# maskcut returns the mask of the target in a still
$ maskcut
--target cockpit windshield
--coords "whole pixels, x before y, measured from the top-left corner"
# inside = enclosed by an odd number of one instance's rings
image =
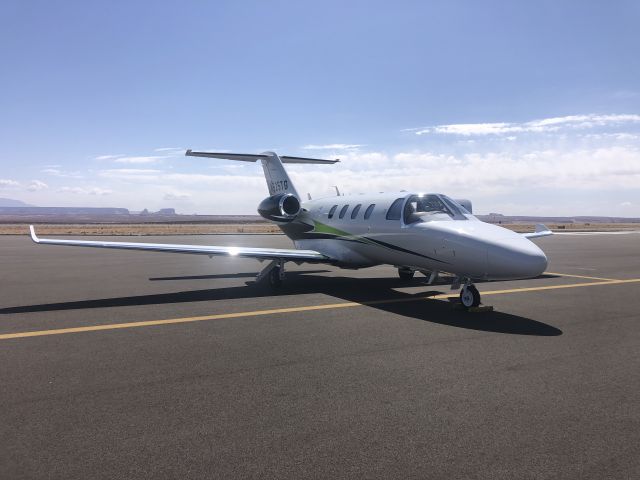
[[[405,204],[403,215],[404,223],[409,224],[434,219],[439,214],[444,214],[456,220],[466,220],[469,213],[466,209],[453,200],[444,195],[436,194],[425,194],[421,195],[412,195]]]

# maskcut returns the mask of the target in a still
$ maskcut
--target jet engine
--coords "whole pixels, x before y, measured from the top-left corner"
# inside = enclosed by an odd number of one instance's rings
[[[300,213],[301,207],[299,199],[294,195],[290,193],[281,193],[269,197],[263,200],[258,207],[258,213],[265,219],[278,222],[290,222]]]

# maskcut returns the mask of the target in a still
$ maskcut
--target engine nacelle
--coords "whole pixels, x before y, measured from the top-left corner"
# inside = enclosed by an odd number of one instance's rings
[[[278,222],[290,222],[300,213],[301,207],[299,199],[294,195],[290,193],[283,193],[271,196],[263,200],[258,207],[258,213],[265,219]]]
[[[472,203],[470,200],[464,199],[455,199],[455,201],[465,208],[468,212],[472,214],[473,213],[472,208]]]

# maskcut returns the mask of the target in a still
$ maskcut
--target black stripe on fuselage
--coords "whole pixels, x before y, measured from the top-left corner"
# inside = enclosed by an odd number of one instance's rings
[[[440,263],[449,264],[448,262],[441,260],[422,254],[388,243],[373,239],[369,237],[362,237],[372,242],[384,247],[401,252],[410,254],[435,261]]]
[[[313,232],[313,226],[299,221],[295,221],[284,225],[279,226],[287,236],[293,240],[314,239],[332,239],[365,244],[372,244],[400,252],[417,256],[441,263],[446,264],[450,264],[448,262],[409,250],[392,244],[364,236],[360,237],[356,236],[344,237],[329,233],[319,233]]]

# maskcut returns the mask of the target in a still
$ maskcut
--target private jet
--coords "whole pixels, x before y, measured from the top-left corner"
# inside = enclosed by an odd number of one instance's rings
[[[266,280],[274,288],[280,287],[285,277],[286,262],[326,264],[348,269],[357,269],[386,264],[396,267],[400,278],[409,282],[417,271],[427,276],[430,285],[443,273],[454,275],[451,289],[460,289],[460,302],[467,309],[481,304],[481,295],[473,283],[479,281],[526,279],[540,276],[548,266],[544,252],[530,239],[553,234],[543,224],[536,225],[534,233],[519,234],[499,226],[482,222],[472,214],[472,203],[467,200],[455,200],[441,193],[407,192],[340,195],[303,201],[282,164],[333,164],[339,161],[277,155],[274,151],[257,154],[244,154],[186,151],[187,156],[212,158],[246,162],[261,162],[270,195],[258,205],[258,214],[276,224],[293,242],[295,249],[262,248],[71,240],[38,238],[32,225],[30,229],[33,241],[39,244],[139,250],[161,252],[252,258],[269,262],[257,276],[256,281]]]

